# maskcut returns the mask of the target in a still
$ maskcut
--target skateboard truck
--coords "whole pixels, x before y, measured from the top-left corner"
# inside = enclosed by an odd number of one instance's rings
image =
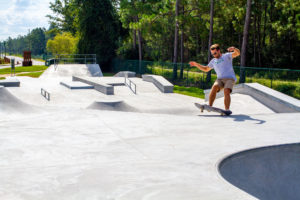
[[[209,112],[215,112],[220,113],[223,117],[224,115],[228,116],[232,114],[233,113],[229,110],[225,110],[218,108],[214,107],[204,104],[194,103],[196,107],[200,109],[201,113],[202,112],[205,110]]]

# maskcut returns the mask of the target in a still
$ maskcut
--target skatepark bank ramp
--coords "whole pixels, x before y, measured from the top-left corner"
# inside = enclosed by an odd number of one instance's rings
[[[219,170],[222,176],[228,181],[234,185],[261,200],[279,200],[286,199],[293,200],[300,199],[300,192],[299,188],[300,184],[300,143],[295,144],[290,144],[266,147],[241,152],[232,155],[224,159],[219,166]]]
[[[28,112],[32,112],[36,110],[36,108],[34,108],[34,106],[27,104],[22,101],[9,92],[5,87],[1,86],[0,87],[0,114],[3,113],[10,113],[14,112],[21,113]]]
[[[52,65],[39,77],[42,78],[46,78],[51,77],[49,78],[60,77],[69,77],[76,76],[95,77],[102,77],[103,75],[100,66],[97,64],[59,64],[57,65]]]

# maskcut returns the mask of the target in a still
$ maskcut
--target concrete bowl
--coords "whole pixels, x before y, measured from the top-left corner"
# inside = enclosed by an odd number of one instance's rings
[[[300,143],[289,144],[265,147],[245,151],[234,154],[224,159],[219,165],[219,172],[227,181],[239,188],[259,199],[265,200],[270,199],[274,200],[285,199],[293,200],[300,199]]]

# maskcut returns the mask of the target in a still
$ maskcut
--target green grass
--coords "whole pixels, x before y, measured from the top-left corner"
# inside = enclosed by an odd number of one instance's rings
[[[182,86],[174,85],[174,89],[173,92],[176,93],[185,95],[195,97],[204,99],[205,97],[204,90],[196,87],[186,87]]]
[[[17,76],[26,76],[34,78],[38,78],[43,72],[44,71],[40,72],[33,72],[21,74],[17,74]]]
[[[26,72],[30,72],[43,71],[47,69],[47,66],[41,65],[43,66],[36,66],[20,67],[16,67],[15,70],[16,73]],[[11,73],[11,69],[10,68],[6,68],[4,69],[0,69],[0,74],[9,74]]]
[[[0,80],[4,80],[6,78],[4,77],[0,77]]]
[[[300,81],[295,81],[291,80],[287,81],[281,80],[273,80],[272,83],[272,89],[276,90],[283,93],[298,99],[300,100]],[[147,66],[147,70],[152,73],[158,75],[162,75],[166,78],[167,78],[171,79],[172,77],[173,70],[171,69],[167,69],[166,67],[162,70],[162,66]],[[246,83],[250,83],[255,82],[271,88],[271,79],[267,78],[251,76],[250,77],[246,77]],[[193,71],[189,71],[188,76],[188,80],[190,84],[196,83],[197,82],[201,80],[205,80],[205,77],[202,72],[195,72],[194,68]],[[217,79],[216,74],[212,74],[211,77],[211,83],[212,83]],[[184,77],[186,77],[186,75],[187,71],[184,71]],[[239,76],[240,75],[236,74],[237,79],[239,80]],[[178,71],[178,78],[179,76],[179,69]],[[267,73],[264,74],[267,75]]]
[[[114,73],[105,72],[104,74],[103,72],[103,76],[114,76],[116,74]]]
[[[44,62],[46,61],[40,58],[31,58],[36,61]]]

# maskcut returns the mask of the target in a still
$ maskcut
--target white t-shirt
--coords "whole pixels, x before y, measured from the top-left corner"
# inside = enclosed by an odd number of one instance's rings
[[[234,53],[225,53],[219,58],[214,58],[209,62],[208,66],[213,69],[215,70],[218,79],[222,79],[227,78],[237,80],[233,69],[232,60],[232,54]]]

